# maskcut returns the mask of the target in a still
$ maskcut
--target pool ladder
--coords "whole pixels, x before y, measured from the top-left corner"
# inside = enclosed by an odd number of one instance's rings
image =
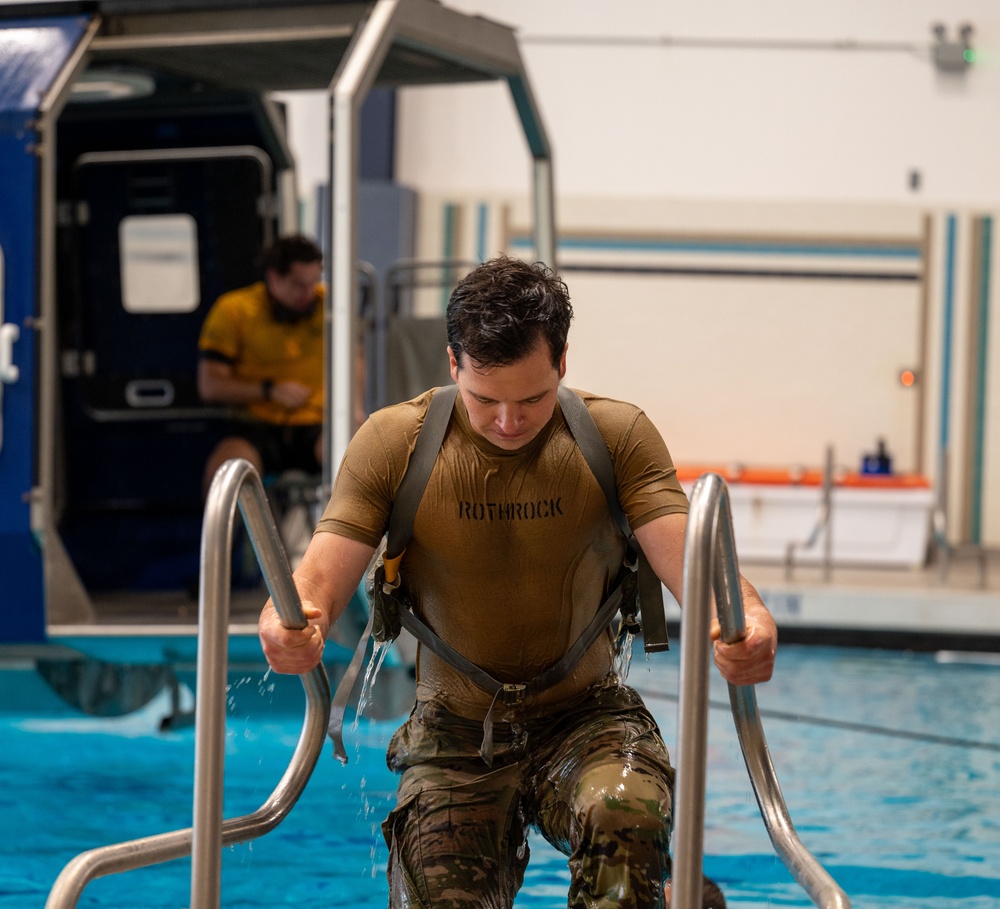
[[[299,799],[323,749],[330,712],[330,687],[322,664],[302,678],[307,700],[305,722],[289,766],[272,795],[256,813],[223,821],[222,816],[230,563],[235,512],[239,508],[279,616],[287,627],[303,628],[306,623],[285,553],[257,471],[245,460],[229,460],[216,474],[207,499],[202,538],[197,677],[194,807],[192,827],[86,851],[63,868],[50,893],[44,909],[72,909],[91,879],[192,855],[190,909],[218,909],[221,889],[221,847],[258,838],[276,827]],[[693,488],[684,559],[685,620],[682,627],[678,765],[675,792],[675,847],[672,909],[693,909],[701,904],[707,738],[709,617],[714,589],[724,641],[737,641],[746,633],[727,488],[721,477],[707,473]],[[815,905],[823,909],[851,909],[847,896],[798,839],[781,793],[762,730],[753,686],[730,686],[730,698],[741,747],[765,824],[776,851]]]
[[[190,909],[217,909],[220,903],[222,847],[258,838],[278,826],[300,797],[323,750],[330,711],[330,686],[322,664],[301,678],[306,695],[306,712],[302,730],[288,767],[271,796],[254,814],[223,820],[223,785],[232,539],[235,513],[238,506],[277,612],[287,627],[302,628],[307,625],[289,565],[258,473],[246,460],[229,460],[217,471],[207,498],[202,534],[197,677],[193,827],[90,850],[75,857],[61,872],[50,893],[44,909],[70,909],[76,905],[86,885],[97,877],[131,870],[190,855],[192,859]]]
[[[691,496],[684,557],[684,620],[682,624],[677,770],[675,785],[675,850],[672,885],[672,909],[695,909],[701,905],[708,719],[709,663],[709,626],[713,591],[724,641],[731,644],[745,636],[745,621],[728,492],[721,476],[707,473],[697,481]],[[728,685],[733,715],[743,755],[765,825],[776,852],[815,905],[824,909],[850,909],[850,901],[841,888],[799,840],[782,795],[763,732],[753,686]]]

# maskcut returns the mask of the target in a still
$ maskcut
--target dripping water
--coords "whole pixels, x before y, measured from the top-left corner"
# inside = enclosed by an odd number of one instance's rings
[[[619,645],[614,655],[613,668],[614,673],[620,684],[624,684],[628,676],[632,661],[632,653],[633,643],[635,636],[630,632],[626,630],[620,639]]]
[[[359,699],[355,717],[352,727],[352,731],[357,731],[359,720],[364,710],[370,703],[375,680],[388,652],[392,642],[375,642],[371,659],[368,664]]]

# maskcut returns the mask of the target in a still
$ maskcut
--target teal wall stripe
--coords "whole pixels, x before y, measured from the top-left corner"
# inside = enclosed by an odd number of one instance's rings
[[[656,238],[575,237],[562,234],[557,245],[561,251],[607,251],[656,253],[677,252],[700,254],[793,255],[820,257],[856,257],[905,260],[919,262],[922,253],[919,241],[896,244],[876,245],[868,243],[830,243],[775,241],[715,241]],[[518,249],[533,248],[534,240],[530,234],[516,234],[511,239],[511,245]]]
[[[980,272],[978,278],[978,308],[976,350],[972,452],[970,485],[971,497],[970,520],[970,541],[977,545],[982,543],[982,514],[984,478],[987,382],[988,376],[988,353],[992,233],[992,217],[983,217],[981,227]]]

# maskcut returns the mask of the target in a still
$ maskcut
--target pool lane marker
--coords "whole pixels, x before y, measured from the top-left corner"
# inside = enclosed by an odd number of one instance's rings
[[[1000,753],[1000,743],[986,742],[890,728],[874,725],[799,714],[787,711],[768,709],[759,709],[760,716],[770,719],[783,720],[836,729],[880,735],[948,746],[974,749]],[[675,694],[636,689],[643,699],[679,702],[679,695]],[[709,707],[731,712],[732,708],[729,702],[709,700]]]

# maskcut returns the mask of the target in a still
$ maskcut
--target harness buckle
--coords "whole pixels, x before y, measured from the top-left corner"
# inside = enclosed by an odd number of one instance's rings
[[[620,609],[621,618],[617,638],[617,643],[620,647],[626,633],[630,634],[635,637],[641,634],[640,608],[639,597],[638,551],[634,551],[630,548],[626,555],[626,560],[620,575],[621,579],[620,586],[622,595]]]
[[[626,633],[630,634],[634,637],[638,637],[642,632],[642,628],[641,623],[635,613],[621,614],[621,616],[617,638],[619,645]]]
[[[513,706],[523,701],[526,694],[527,683],[504,683],[499,693],[501,702],[506,706]]]
[[[372,636],[377,643],[386,643],[394,641],[398,636],[401,630],[400,608],[409,608],[406,589],[402,588],[399,574],[392,584],[385,579],[385,566],[381,563],[376,566],[374,574],[370,579],[366,591],[372,613]]]

